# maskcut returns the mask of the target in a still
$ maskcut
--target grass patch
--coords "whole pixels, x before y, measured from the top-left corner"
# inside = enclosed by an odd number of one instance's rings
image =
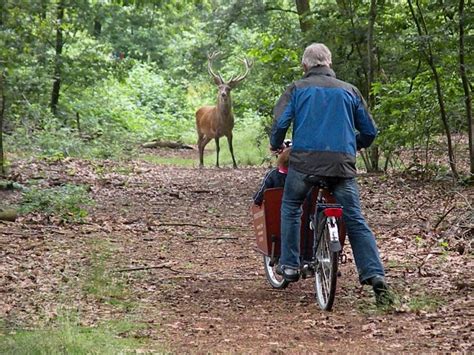
[[[386,267],[389,269],[393,268],[398,269],[402,269],[411,270],[416,268],[416,264],[412,262],[396,260],[389,260],[388,262],[387,260]]]
[[[446,303],[438,296],[425,293],[413,295],[408,295],[391,288],[390,291],[393,297],[394,302],[393,305],[383,306],[377,306],[375,303],[375,299],[372,291],[367,290],[368,294],[370,291],[370,297],[362,300],[357,309],[363,314],[368,315],[373,315],[390,313],[394,311],[396,312],[411,313],[417,313],[421,311],[426,312],[434,312]]]
[[[400,304],[400,297],[398,293],[392,288],[389,291],[391,296],[393,300],[393,304],[387,305],[377,305],[376,302],[375,296],[372,290],[367,289],[367,294],[371,294],[368,298],[362,299],[358,306],[359,312],[365,315],[373,315],[390,313],[399,308]]]
[[[186,167],[198,167],[198,156],[196,152],[196,158],[194,159],[174,157],[165,157],[149,154],[144,154],[140,155],[140,159],[154,164],[161,165],[181,166]]]
[[[80,222],[86,217],[88,213],[85,207],[91,205],[93,201],[88,197],[88,186],[84,185],[65,184],[61,186],[47,189],[38,188],[34,187],[26,191],[23,195],[20,207],[20,213],[26,214],[34,212],[44,213],[48,216],[54,216],[59,217],[62,221],[73,222]]]
[[[88,327],[80,326],[77,317],[65,317],[59,319],[53,327],[44,329],[34,330],[3,330],[0,339],[0,354],[13,354],[17,355],[26,354],[108,354],[118,354],[131,353],[135,354],[138,348],[142,350],[146,343],[143,339],[139,339],[139,331],[145,327],[144,325],[125,321],[113,322],[102,324],[97,327]]]
[[[141,137],[125,131],[118,126],[110,125],[103,127],[103,131],[91,132],[85,135],[90,137],[85,139],[76,130],[69,127],[62,127],[61,123],[57,122],[52,118],[48,118],[49,124],[45,129],[29,133],[25,128],[15,130],[12,134],[5,137],[5,145],[8,152],[19,158],[28,158],[35,157],[49,161],[60,161],[67,157],[75,157],[89,159],[112,159],[116,160],[129,159],[136,155],[136,146],[141,141]]]
[[[113,248],[109,243],[102,241],[94,241],[91,254],[90,266],[86,272],[86,277],[83,282],[82,288],[84,292],[95,297],[100,301],[123,308],[130,311],[135,305],[131,299],[131,293],[127,285],[126,275],[115,273],[109,269],[108,264],[113,252]]]
[[[243,130],[237,130],[234,134],[233,142],[234,154],[238,166],[250,166],[261,165],[268,154],[269,156],[268,141],[262,144],[258,144],[257,136],[258,132],[248,128]],[[221,166],[232,166],[232,160],[227,140],[224,136],[220,141],[220,150],[219,161]],[[206,148],[214,150],[213,154],[205,157],[205,165],[215,165],[216,158],[215,149],[215,143],[211,141]]]
[[[424,294],[410,298],[407,304],[408,308],[413,312],[425,311],[429,312],[437,310],[440,307],[445,303],[441,298],[432,295]]]

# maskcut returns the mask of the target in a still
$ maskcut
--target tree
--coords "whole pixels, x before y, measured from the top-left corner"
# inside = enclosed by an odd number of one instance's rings
[[[374,94],[372,90],[372,86],[375,79],[375,72],[376,60],[374,52],[375,52],[374,29],[377,13],[377,0],[371,0],[370,4],[367,37],[367,83],[368,105],[370,110],[374,109],[375,101]],[[366,167],[369,172],[375,172],[379,171],[379,150],[378,146],[375,142],[369,149],[367,155],[364,160]]]
[[[464,98],[466,109],[466,114],[468,130],[469,149],[470,161],[470,168],[471,180],[474,176],[474,123],[472,115],[472,101],[470,88],[469,83],[466,72],[465,54],[464,33],[464,22],[465,18],[464,9],[464,0],[460,0],[459,3],[459,58],[460,74],[462,82],[464,93]]]
[[[455,156],[453,146],[452,144],[451,131],[446,111],[445,102],[438,70],[436,66],[431,44],[430,35],[418,0],[416,2],[418,17],[415,11],[411,0],[408,0],[409,7],[420,38],[426,38],[426,43],[420,48],[433,74],[433,79],[435,83],[441,119],[444,127],[448,148],[448,154],[449,164],[454,178],[457,180],[459,177],[457,170]]]
[[[51,111],[55,116],[57,113],[57,107],[59,100],[60,90],[61,86],[62,70],[62,53],[64,44],[63,33],[63,24],[65,7],[64,0],[59,0],[56,11],[56,33],[55,50],[54,65],[53,84],[51,96],[51,100],[50,105]]]
[[[3,176],[6,174],[5,167],[3,137],[4,116],[5,110],[5,99],[4,88],[5,76],[5,72],[3,69],[0,75],[0,175]]]
[[[299,20],[300,28],[304,36],[308,34],[308,33],[312,28],[313,25],[310,17],[311,11],[310,7],[309,0],[295,0],[298,16]]]

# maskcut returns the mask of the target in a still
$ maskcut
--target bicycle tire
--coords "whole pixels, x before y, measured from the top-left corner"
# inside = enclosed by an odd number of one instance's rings
[[[326,222],[327,218],[323,215],[321,215],[318,224],[318,230],[317,234],[319,237],[315,256],[316,260],[315,273],[315,297],[321,309],[327,311],[331,310],[334,302],[336,291],[339,252],[331,252],[329,248],[330,239],[328,226]]]
[[[289,282],[284,279],[283,276],[277,274],[276,271],[276,263],[274,266],[270,266],[271,257],[264,255],[263,258],[265,273],[267,279],[271,286],[276,289],[284,289],[288,286]]]

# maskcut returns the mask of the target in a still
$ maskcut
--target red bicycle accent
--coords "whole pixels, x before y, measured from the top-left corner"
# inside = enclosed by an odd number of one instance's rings
[[[325,208],[323,211],[325,215],[325,216],[330,217],[334,217],[338,218],[342,217],[343,212],[342,209],[342,208]]]

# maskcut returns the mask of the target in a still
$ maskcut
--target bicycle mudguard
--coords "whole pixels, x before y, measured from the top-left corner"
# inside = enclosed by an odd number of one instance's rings
[[[327,217],[328,216],[328,220],[326,221],[329,233],[330,240],[329,247],[330,251],[333,252],[338,252],[342,250],[342,247],[339,238],[339,232],[337,224],[336,216],[329,216],[326,213],[327,210],[335,210],[328,213],[336,212],[334,213],[339,214],[338,210],[342,216],[342,209],[340,208],[331,208],[333,209],[329,209],[323,210]]]
[[[331,252],[338,252],[342,250],[342,249],[341,245],[339,241],[331,241],[329,244],[329,248]]]

